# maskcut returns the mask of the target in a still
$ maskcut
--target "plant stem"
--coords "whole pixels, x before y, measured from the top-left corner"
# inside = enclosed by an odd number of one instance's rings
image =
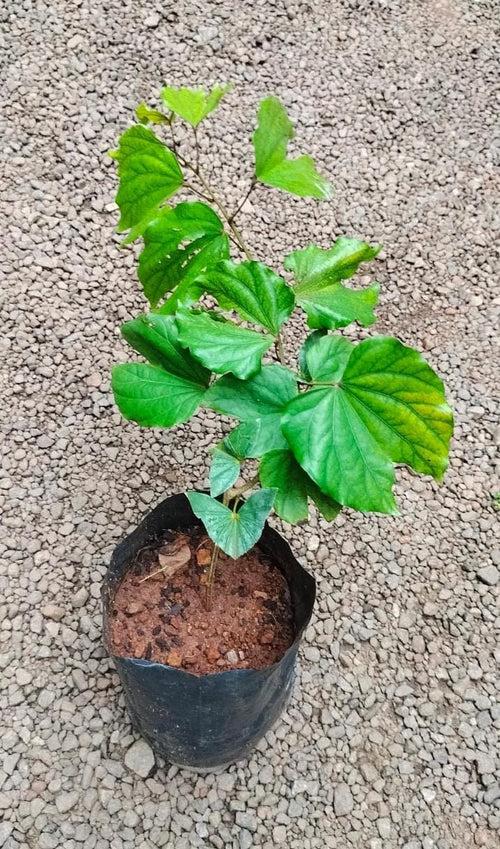
[[[245,242],[239,229],[234,223],[233,218],[227,209],[224,203],[206,179],[201,172],[199,164],[199,143],[196,130],[194,134],[195,140],[195,164],[192,163],[180,154],[176,140],[173,131],[172,124],[170,124],[172,142],[172,146],[175,154],[180,163],[191,171],[197,178],[201,184],[206,194],[203,194],[198,190],[188,184],[184,184],[199,196],[206,200],[215,204],[232,232],[232,236],[228,233],[229,236],[250,261],[252,256]]]
[[[212,553],[205,590],[205,605],[207,610],[211,610],[212,604],[213,589],[215,578],[216,568],[220,549],[217,544],[213,543]]]
[[[231,223],[232,221],[233,223],[235,218],[239,213],[255,187],[256,183],[255,179],[252,179],[248,190],[244,197],[234,212],[230,216]]]
[[[254,487],[259,481],[258,475],[254,476],[240,487],[232,488],[224,495],[227,495],[227,502],[239,497],[246,492]]]
[[[281,364],[285,366],[285,355],[283,343],[282,338],[279,331],[275,343],[275,347],[278,358]]]

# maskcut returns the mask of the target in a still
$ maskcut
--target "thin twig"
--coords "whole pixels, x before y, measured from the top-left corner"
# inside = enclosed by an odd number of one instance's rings
[[[234,212],[230,216],[230,221],[234,223],[234,220],[241,210],[255,187],[256,181],[252,179],[248,190],[244,197]]]
[[[240,496],[246,492],[254,487],[259,481],[258,475],[254,476],[240,487],[232,488],[227,491],[227,500],[228,502]]]
[[[278,358],[281,364],[285,366],[285,355],[283,343],[282,338],[279,331],[275,343],[275,347]]]

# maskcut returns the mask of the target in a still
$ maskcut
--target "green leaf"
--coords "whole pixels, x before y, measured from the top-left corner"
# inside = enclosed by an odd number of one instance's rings
[[[167,372],[163,368],[141,363],[128,363],[114,366],[112,370],[112,388],[116,404],[125,418],[146,427],[169,427],[187,421],[201,403],[206,387]]]
[[[394,480],[394,463],[403,463],[422,473],[441,479],[447,465],[448,448],[453,426],[452,413],[446,402],[442,382],[418,352],[389,337],[379,337],[363,341],[353,348],[342,375],[336,374],[331,387],[316,388],[302,394],[290,402],[282,420],[283,430],[297,460],[324,493],[344,505],[360,510],[397,513],[392,488]]]
[[[140,124],[146,124],[150,123],[159,125],[160,124],[165,124],[169,123],[168,117],[158,110],[150,108],[145,102],[141,102],[135,109],[135,115]]]
[[[263,486],[276,488],[277,492],[274,507],[276,513],[284,520],[290,523],[300,522],[308,518],[308,497],[313,500],[324,517],[329,521],[333,520],[341,510],[341,505],[324,495],[299,465],[289,449],[272,451],[264,455],[260,463],[259,472],[260,480]]]
[[[242,379],[248,378],[260,370],[263,355],[273,342],[273,337],[240,327],[231,322],[215,318],[207,312],[198,313],[180,309],[176,316],[180,342],[204,365],[212,371],[222,374],[230,372]]]
[[[177,326],[173,317],[150,313],[141,315],[134,319],[125,323],[121,327],[122,334],[131,347],[146,358],[152,365],[161,367],[168,372],[179,377],[202,386],[208,386],[210,378],[210,372],[206,369],[179,343]]]
[[[139,257],[138,275],[151,306],[155,308],[167,291],[171,291],[183,283],[182,293],[176,293],[176,304],[185,303],[199,296],[203,290],[198,286],[192,285],[198,276],[212,265],[229,256],[229,245],[221,220],[209,206],[200,202],[184,202],[178,204],[175,208],[162,210],[160,215],[149,223],[144,232],[144,248]],[[163,311],[175,312],[172,305]]]
[[[119,188],[116,198],[121,214],[117,229],[119,233],[132,228],[132,232],[125,241],[130,241],[137,237],[155,214],[161,204],[178,190],[183,182],[183,175],[175,156],[150,130],[140,124],[131,127],[121,135],[118,149],[110,154],[118,163]]]
[[[262,457],[259,468],[259,475],[262,486],[267,487],[275,487],[277,491],[274,506],[276,513],[285,521],[292,523],[303,521],[308,518],[308,497],[306,481],[308,477],[296,461],[292,453],[288,449],[271,451]]]
[[[243,319],[260,325],[275,335],[279,332],[280,326],[291,314],[294,304],[294,295],[286,283],[269,268],[260,262],[248,261],[237,264],[231,261],[223,261],[212,267],[197,279],[197,283],[217,300],[221,308],[236,311]]]
[[[206,494],[191,492],[187,493],[193,512],[203,523],[211,539],[229,556],[233,558],[238,558],[251,548],[260,538],[267,518],[272,508],[276,492],[272,489],[262,489],[252,494],[245,502],[239,511],[235,512]]]
[[[240,463],[233,455],[219,448],[214,448],[213,453],[209,476],[210,488],[210,495],[215,498],[233,486],[240,473]]]
[[[220,378],[209,389],[205,397],[205,405],[219,413],[235,417],[242,422],[226,439],[245,452],[244,457],[259,457],[271,450],[288,447],[280,425],[283,413],[287,405],[297,394],[297,384],[293,374],[286,368],[276,364],[263,366],[260,372],[252,378],[244,382],[230,375]]]
[[[285,268],[293,273],[296,281],[294,289],[297,302],[307,313],[309,326],[320,328],[340,328],[356,321],[363,326],[369,326],[377,320],[373,310],[378,301],[379,285],[375,283],[360,290],[354,290],[341,285],[340,281],[352,277],[361,263],[372,259],[382,250],[380,246],[371,246],[359,240],[340,237],[328,251],[315,246],[291,253],[285,259]]]
[[[269,97],[261,101],[258,116],[258,125],[253,135],[253,141],[255,152],[255,174],[261,182],[302,197],[313,197],[323,199],[329,199],[332,193],[331,186],[316,170],[313,158],[303,155],[295,159],[286,159],[288,142],[294,137],[294,130],[283,106],[276,97]]]
[[[312,382],[336,382],[341,378],[348,360],[354,347],[351,341],[340,335],[327,335],[322,331],[313,331],[306,339],[299,353],[299,360],[302,373],[305,379]]]
[[[168,86],[163,88],[161,94],[163,101],[170,110],[190,124],[195,127],[216,108],[224,95],[233,87],[229,84],[225,85],[216,85],[209,93],[203,89],[177,88]]]

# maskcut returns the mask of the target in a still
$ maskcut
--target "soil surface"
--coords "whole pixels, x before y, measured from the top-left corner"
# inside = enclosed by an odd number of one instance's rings
[[[203,674],[235,668],[262,668],[278,661],[294,639],[291,602],[287,582],[277,567],[256,548],[235,561],[220,552],[210,610],[206,605],[206,579],[211,556],[212,543],[203,532],[196,530],[190,533],[169,532],[160,543],[141,552],[136,563],[123,579],[116,592],[110,616],[110,639],[112,650],[118,656],[142,658],[180,667],[196,674]]]

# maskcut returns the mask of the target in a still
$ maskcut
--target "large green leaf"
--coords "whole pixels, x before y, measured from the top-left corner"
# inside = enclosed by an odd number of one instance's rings
[[[201,386],[208,386],[210,378],[210,372],[201,365],[179,342],[177,326],[174,317],[151,313],[141,315],[134,319],[125,323],[121,327],[122,334],[131,347],[146,358],[152,365],[159,366],[170,373],[184,379],[189,382],[193,382]]]
[[[114,366],[112,370],[112,388],[116,404],[125,418],[146,427],[169,427],[187,421],[194,412],[202,400],[206,387],[167,372],[162,368],[148,364],[136,363],[127,363]]]
[[[262,326],[274,334],[278,333],[281,325],[291,314],[294,304],[294,295],[286,283],[269,268],[260,262],[248,261],[237,264],[231,261],[224,261],[212,267],[197,279],[197,283],[215,298],[223,309],[234,310],[244,319]]]
[[[312,246],[292,253],[285,258],[285,267],[293,273],[296,281],[294,289],[297,302],[307,313],[310,327],[333,328],[344,327],[355,320],[364,326],[370,326],[376,319],[373,310],[378,301],[379,287],[377,283],[360,290],[355,290],[341,285],[340,281],[352,277],[361,263],[373,259],[380,251],[380,246],[372,246],[359,240],[341,237],[327,250]]]
[[[286,159],[288,142],[294,137],[294,130],[283,106],[276,97],[268,97],[261,101],[258,116],[258,125],[253,135],[253,141],[255,153],[255,173],[257,178],[264,183],[302,197],[329,198],[332,192],[330,184],[317,172],[313,159],[309,156],[303,155],[295,159]]]
[[[418,352],[389,337],[380,337],[363,341],[354,347],[341,376],[337,371],[330,387],[315,388],[302,394],[290,402],[282,420],[283,430],[297,460],[323,492],[344,505],[364,511],[397,513],[392,490],[394,479],[394,463],[403,463],[422,473],[441,479],[447,464],[448,448],[453,425],[452,413],[446,402],[442,382]]]
[[[216,108],[224,95],[233,87],[229,84],[224,85],[216,85],[209,93],[203,89],[177,88],[168,86],[163,88],[161,94],[163,101],[170,110],[190,124],[195,127]]]
[[[175,156],[155,135],[151,130],[139,124],[131,127],[121,135],[118,150],[109,153],[118,163],[119,188],[116,198],[121,214],[117,230],[121,232],[133,229],[125,241],[130,241],[141,233],[145,226],[156,213],[161,203],[173,195],[183,183],[183,175]]]
[[[281,418],[287,405],[297,394],[297,384],[294,375],[286,368],[276,364],[263,366],[260,372],[248,381],[241,381],[230,375],[226,375],[215,382],[208,390],[204,401],[205,405],[222,414],[235,417],[242,422],[224,441],[234,447],[234,453],[241,457],[259,457],[271,450],[288,447],[280,426]],[[238,450],[246,453],[238,454]]]
[[[212,371],[221,374],[229,372],[244,380],[260,370],[263,355],[273,342],[272,336],[243,328],[229,321],[219,320],[207,312],[192,312],[185,310],[179,310],[176,316],[180,342],[204,365]]]
[[[165,293],[182,284],[182,293],[174,292],[176,304],[196,299],[202,290],[199,286],[192,286],[197,277],[210,266],[229,256],[229,245],[221,220],[209,206],[200,202],[182,202],[172,209],[165,209],[149,223],[144,232],[144,248],[139,257],[138,275],[151,306],[155,308]],[[171,304],[164,312],[175,312]]]
[[[241,556],[259,541],[265,522],[272,508],[276,490],[270,489],[262,489],[252,494],[245,502],[239,511],[235,512],[206,494],[191,492],[187,493],[193,512],[203,523],[211,539],[230,557],[237,558]]]
[[[211,496],[215,498],[233,486],[240,473],[240,464],[237,458],[232,454],[218,447],[216,447],[213,451],[209,475],[210,491]]]
[[[299,465],[289,449],[271,451],[262,457],[259,468],[259,475],[262,485],[266,487],[275,487],[277,491],[274,507],[277,514],[285,521],[293,523],[305,520],[308,516],[308,498],[310,497],[327,520],[331,521],[341,511],[341,505],[322,493],[317,486]]]

